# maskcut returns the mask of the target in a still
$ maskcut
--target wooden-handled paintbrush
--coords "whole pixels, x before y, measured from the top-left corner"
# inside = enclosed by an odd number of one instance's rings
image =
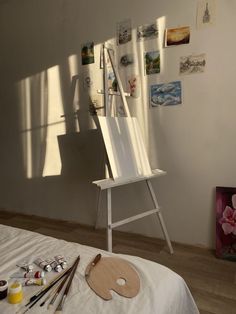
[[[61,314],[63,309],[64,304],[70,288],[71,286],[72,281],[78,265],[80,260],[80,256],[79,255],[75,262],[75,264],[74,264],[70,274],[69,280],[66,286],[65,290],[63,294],[60,302],[55,312],[55,314]]]
[[[54,302],[56,298],[55,295],[57,296],[60,292],[65,283],[69,276],[70,272],[72,269],[72,267],[71,267],[68,272],[69,273],[66,273],[65,277],[61,283],[52,291],[40,305],[42,307],[53,295],[53,303],[52,302],[52,300],[49,305],[55,303]],[[48,307],[49,309],[49,306]]]
[[[41,289],[41,290],[31,297],[29,301],[25,306],[28,306],[29,305],[36,300],[42,295],[42,296],[49,290],[63,277],[69,272],[70,272],[73,266],[69,268],[64,272],[54,279],[47,285]]]
[[[53,305],[57,297],[64,286],[65,283],[70,275],[70,272],[69,272],[57,288],[55,292],[54,290],[54,295],[48,306],[48,309]]]
[[[100,252],[99,255],[98,253],[90,264],[89,267],[87,267],[85,274],[85,278],[88,279],[90,274],[92,270],[100,260],[102,256],[101,256]]]
[[[37,298],[32,301],[31,300],[29,307],[21,314],[24,314],[34,306],[48,291],[61,279],[63,278],[61,277],[66,276],[68,279],[67,275],[69,272],[70,274],[70,272],[73,267],[73,266],[67,270],[63,275],[63,276],[59,277],[56,281],[52,281],[54,282],[50,285],[37,296]],[[27,306],[26,304],[25,306]]]

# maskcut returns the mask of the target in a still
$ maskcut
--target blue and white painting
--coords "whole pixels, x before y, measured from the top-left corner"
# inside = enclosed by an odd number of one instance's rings
[[[152,85],[150,87],[150,101],[151,107],[164,106],[168,106],[177,105],[182,103],[182,94],[181,81],[172,81],[174,82],[160,84]]]

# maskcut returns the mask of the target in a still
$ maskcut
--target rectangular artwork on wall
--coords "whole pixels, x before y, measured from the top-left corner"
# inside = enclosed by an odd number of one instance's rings
[[[89,42],[87,43],[82,45],[81,51],[82,65],[86,65],[91,64],[95,62],[94,55],[94,44],[93,42]]]
[[[150,52],[146,52],[145,51],[144,56],[145,74],[148,75],[152,74],[156,74],[160,73],[160,51],[148,51]]]
[[[174,82],[151,85],[150,88],[150,103],[151,107],[164,106],[168,106],[177,105],[182,103],[182,92],[181,81],[172,81]]]
[[[154,39],[158,37],[158,32],[159,34],[158,28],[156,23],[151,23],[153,24],[146,24],[138,27],[137,30],[137,41],[142,41],[147,40]]]
[[[132,38],[132,30],[131,21],[129,18],[128,20],[120,21],[122,22],[117,23],[117,45],[120,45],[128,43]]]
[[[176,45],[189,44],[190,40],[190,27],[186,26],[184,27],[174,28],[170,29],[166,29],[165,34],[165,47],[174,46]]]
[[[220,258],[236,261],[236,187],[216,187],[216,256]]]
[[[216,14],[216,1],[214,0],[200,0],[198,1],[197,10],[197,29],[204,28],[211,26],[215,24]]]
[[[206,61],[206,54],[202,53],[204,54],[192,55],[184,56],[180,57],[180,67],[179,72],[180,70],[180,75],[191,74],[199,73],[203,73],[205,71]]]

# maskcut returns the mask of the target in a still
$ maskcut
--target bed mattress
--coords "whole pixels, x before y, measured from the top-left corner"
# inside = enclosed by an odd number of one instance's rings
[[[112,253],[76,243],[60,240],[33,232],[2,225],[0,225],[0,250],[1,254],[0,263],[0,279],[9,279],[11,274],[16,272],[18,263],[26,260],[30,262],[34,261],[38,257],[52,257],[59,254],[65,256],[71,264],[79,254],[81,258],[80,262],[74,277],[70,291],[63,308],[63,313],[68,314],[76,314],[80,313],[85,314],[117,314],[156,314],[195,314],[199,313],[198,309],[186,284],[182,277],[169,269],[157,263],[133,256]],[[117,294],[112,292],[112,300],[106,301],[102,299],[93,292],[88,285],[84,276],[86,267],[98,252],[104,257],[115,256],[127,260],[137,272],[140,278],[140,290],[137,296],[133,298],[126,298]],[[24,300],[21,304],[15,305],[9,304],[6,299],[0,301],[0,314],[23,313],[24,305],[27,301],[40,287],[24,287]],[[48,311],[46,306],[40,307],[38,303],[26,313],[54,313],[60,298]],[[56,273],[49,272],[46,277],[51,280]]]

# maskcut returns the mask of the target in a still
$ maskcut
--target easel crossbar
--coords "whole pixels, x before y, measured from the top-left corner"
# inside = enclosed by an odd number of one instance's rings
[[[152,209],[154,210],[150,210],[145,212],[128,218],[123,220],[118,221],[109,225],[110,228],[112,229],[120,226],[131,222],[142,218],[149,215],[156,213],[160,211],[159,209]]]

